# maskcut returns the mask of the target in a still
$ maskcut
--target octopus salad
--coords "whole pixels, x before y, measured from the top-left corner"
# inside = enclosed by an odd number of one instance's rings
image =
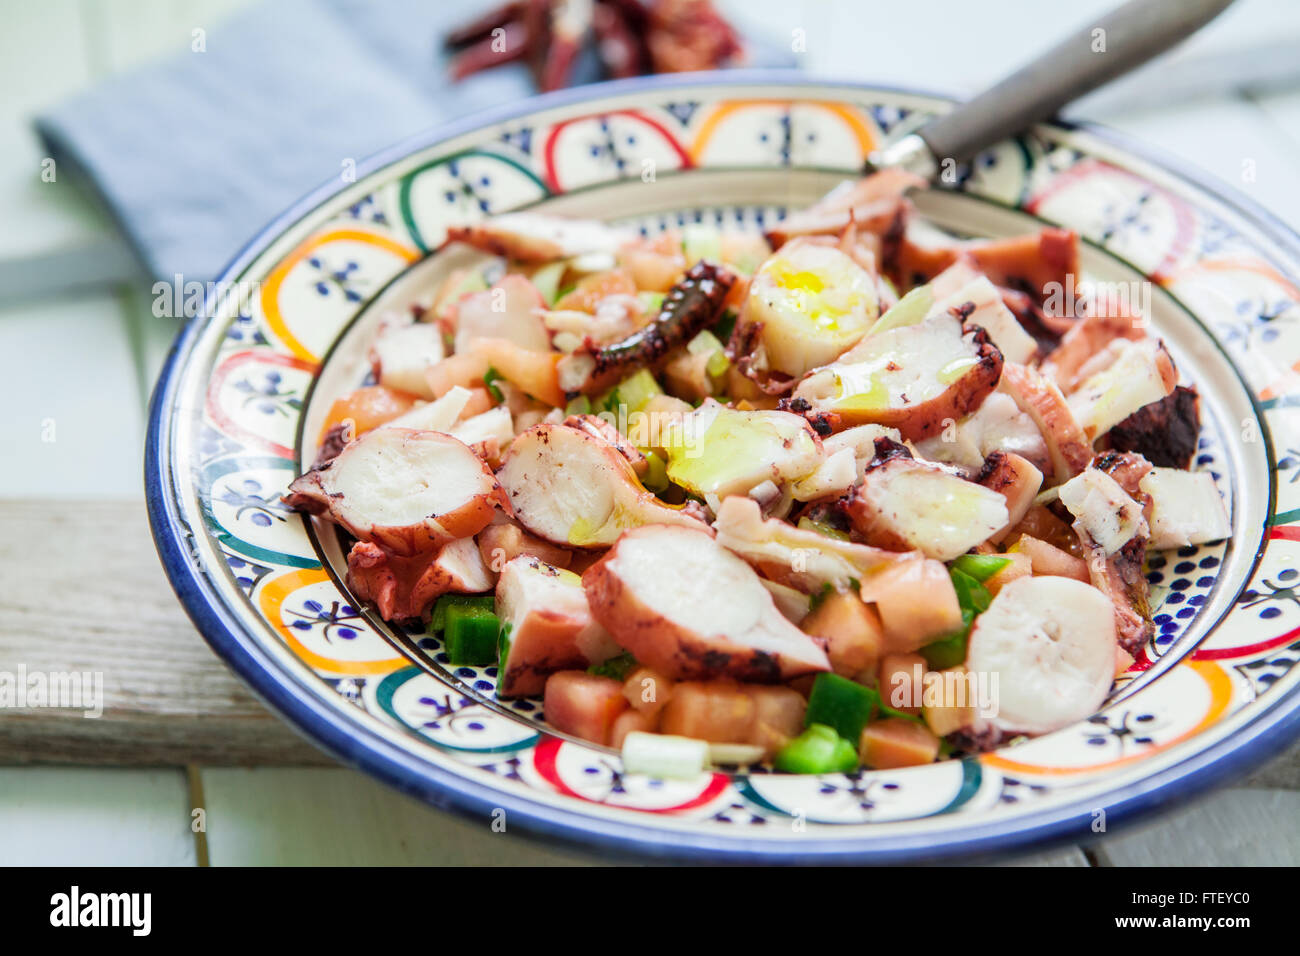
[[[907,194],[923,182],[890,169],[841,187],[763,233],[695,225],[653,236],[599,222],[519,212],[452,229],[446,242],[474,249],[473,265],[452,271],[410,314],[385,316],[369,344],[370,383],[333,402],[314,463],[289,487],[288,504],[338,527],[347,548],[347,587],[389,623],[428,630],[454,665],[494,667],[499,698],[538,697],[553,730],[622,752],[626,769],[667,776],[764,761],[785,772],[821,773],[920,765],[1054,731],[1094,714],[1153,634],[1145,562],[1148,552],[1226,539],[1231,523],[1211,473],[1190,470],[1201,429],[1199,400],[1144,314],[1123,298],[1078,282],[1078,236],[1056,227],[1009,239],[952,239],[920,221]]]

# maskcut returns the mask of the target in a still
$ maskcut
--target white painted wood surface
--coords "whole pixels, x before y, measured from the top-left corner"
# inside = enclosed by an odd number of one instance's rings
[[[0,581],[0,669],[14,673],[19,665],[31,672],[70,672],[89,675],[102,690],[101,715],[87,718],[83,709],[18,708],[5,710],[0,721],[0,763],[62,763],[149,766],[197,763],[248,764],[320,764],[332,762],[263,708],[200,639],[169,588],[152,546],[142,501],[0,501]]]
[[[23,768],[0,767],[0,866],[194,865],[197,858],[185,774],[181,769],[122,770],[61,767]]]
[[[212,863],[561,863],[580,858],[488,833],[414,803],[345,769],[202,769],[188,783],[182,770],[0,767],[0,862],[194,864],[203,852]],[[7,358],[0,384],[0,442],[12,467],[0,470],[0,499],[31,497],[130,499],[138,497],[145,401],[174,329],[150,315],[141,289],[104,291],[0,306],[0,354]],[[47,252],[78,250],[113,237],[111,226],[66,181],[40,182],[40,151],[25,122],[35,111],[102,77],[188,46],[193,27],[208,27],[249,0],[45,0],[10,11],[0,41],[0,200],[0,263]],[[1288,0],[1242,0],[1216,24],[1141,78],[1141,89],[1189,92],[1213,63],[1211,95],[1170,106],[1123,111],[1140,100],[1129,92],[1093,97],[1072,114],[1104,121],[1218,175],[1292,223],[1300,223],[1300,188],[1293,173],[1300,142],[1300,96],[1287,76],[1260,77],[1273,61],[1258,51],[1294,48],[1300,35],[1300,6]],[[950,4],[937,23],[933,5],[874,0],[723,0],[722,4],[778,39],[805,31],[808,70],[969,94],[1023,60],[1053,37],[1113,5],[1113,0],[1084,0],[1066,5],[1017,0]],[[1300,786],[1292,757],[1257,775],[1254,782],[1281,789],[1227,790],[1134,832],[1113,835],[1087,849],[1102,865],[1300,863]],[[158,577],[157,615],[146,622],[182,640],[185,630]],[[1086,865],[1089,861],[1077,847],[1013,861],[1016,865]],[[190,813],[199,794],[208,818],[202,842],[190,830]],[[82,581],[41,582],[76,596]],[[157,566],[127,571],[139,582]],[[242,693],[222,674],[231,701]],[[54,442],[40,440],[52,418]],[[1256,178],[1241,176],[1249,160]],[[0,621],[0,656],[7,646]]]
[[[550,848],[512,833],[507,819],[505,833],[494,833],[486,823],[473,823],[434,810],[392,791],[364,775],[341,769],[211,769],[202,772],[202,787],[207,815],[207,840],[211,865],[349,865],[382,863],[397,865],[581,865],[594,859],[567,849]]]

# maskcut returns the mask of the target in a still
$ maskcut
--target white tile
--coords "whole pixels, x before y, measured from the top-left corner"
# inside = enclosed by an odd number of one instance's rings
[[[433,809],[404,796],[359,773],[347,769],[207,768],[202,771],[210,865],[580,865],[587,861],[571,851],[545,847],[509,833],[494,833],[486,820],[479,825]]]
[[[54,299],[0,310],[0,351],[5,369],[0,381],[0,445],[14,466],[0,470],[0,497],[136,497],[141,493],[144,420],[141,389],[120,303],[113,295]]]
[[[58,865],[63,866],[180,866],[196,864],[196,855],[184,773],[178,769],[141,770],[38,767],[0,767],[0,866]]]
[[[1098,842],[1094,848],[1101,864],[1113,866],[1300,866],[1300,793],[1292,791],[1232,789],[1218,792],[1190,807],[1168,815],[1131,832],[1126,831]]]

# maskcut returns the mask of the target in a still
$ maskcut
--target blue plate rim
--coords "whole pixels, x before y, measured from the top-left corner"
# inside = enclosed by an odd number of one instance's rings
[[[485,824],[498,807],[527,835],[617,857],[674,861],[778,864],[823,863],[888,864],[992,856],[1064,842],[1086,842],[1098,836],[1092,831],[1099,798],[1075,801],[1011,825],[996,821],[962,826],[958,835],[926,833],[808,838],[782,844],[760,839],[673,831],[623,820],[597,820],[577,810],[545,805],[427,762],[347,718],[345,710],[331,706],[301,676],[283,671],[224,608],[188,555],[172,489],[167,449],[177,372],[216,302],[215,292],[175,339],[151,399],[144,465],[147,512],[158,553],[177,596],[201,635],[263,702],[309,739],[347,765],[367,772],[404,793]],[[1182,761],[1106,795],[1107,834],[1159,808],[1184,801],[1269,759],[1300,735],[1300,693],[1293,692],[1269,703],[1235,734]],[[448,123],[406,138],[357,164],[357,181],[411,153],[481,127],[606,96],[701,86],[785,85],[795,87],[830,86],[953,101],[956,97],[914,88],[786,70],[731,70],[611,81],[542,95]],[[1300,259],[1300,235],[1255,201],[1204,172],[1098,124],[1056,120],[1056,127],[1087,132],[1213,195]],[[226,267],[212,289],[221,290],[294,223],[351,185],[334,179],[312,191],[260,230]]]

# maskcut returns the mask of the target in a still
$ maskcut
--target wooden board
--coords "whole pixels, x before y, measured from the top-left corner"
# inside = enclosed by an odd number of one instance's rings
[[[0,509],[0,671],[84,671],[102,674],[104,711],[99,719],[86,718],[81,711],[32,708],[7,710],[0,721],[0,761],[120,765],[249,764],[327,764],[333,762],[270,713],[213,654],[184,613],[164,575],[153,546],[142,501],[2,501]]]

